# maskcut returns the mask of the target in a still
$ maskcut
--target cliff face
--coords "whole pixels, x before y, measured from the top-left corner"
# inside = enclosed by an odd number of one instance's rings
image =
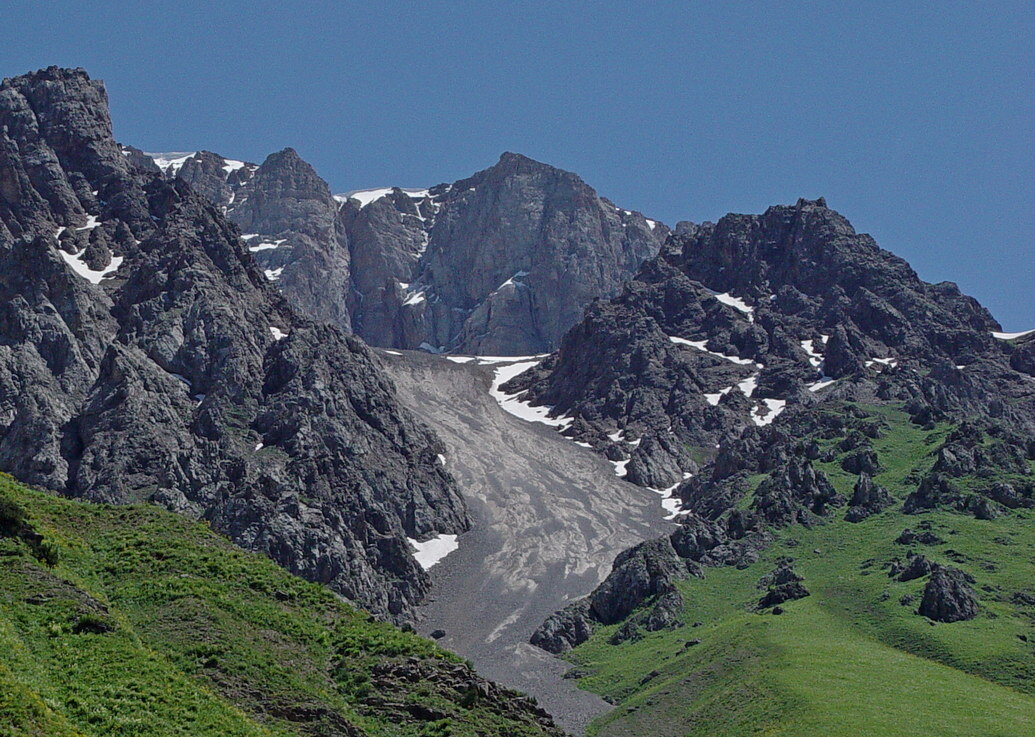
[[[669,229],[636,213],[617,208],[575,175],[515,154],[505,153],[497,164],[464,180],[423,190],[379,189],[332,197],[326,183],[290,148],[269,156],[260,166],[228,160],[210,152],[160,155],[131,151],[133,162],[148,168],[156,160],[166,178],[182,179],[221,207],[241,227],[257,260],[292,305],[309,317],[351,329],[375,346],[467,353],[525,355],[553,350],[593,298],[614,296],[645,260],[655,254]]]
[[[421,222],[426,228],[426,243],[406,287],[382,292],[380,311],[395,314],[397,328],[390,333],[376,320],[364,321],[368,301],[378,305],[376,296],[366,294],[357,306],[357,331],[373,344],[415,348],[422,342],[437,350],[479,354],[528,355],[555,349],[563,333],[580,318],[583,308],[596,297],[612,297],[645,259],[657,252],[664,228],[638,214],[622,211],[600,197],[577,176],[508,152],[493,166],[465,180],[431,190]],[[388,219],[387,205],[401,209],[411,204],[396,198],[378,200],[362,208],[355,218],[362,223],[367,209],[379,207],[379,218]],[[389,252],[414,252],[412,246],[389,247]],[[344,207],[354,208],[356,200],[349,200]]]
[[[49,69],[2,82],[0,100],[0,466],[20,479],[75,497],[114,503],[145,500],[209,521],[215,530],[380,614],[401,617],[428,591],[428,577],[412,558],[406,539],[466,530],[466,512],[453,481],[436,460],[442,446],[432,433],[397,406],[393,388],[367,347],[338,327],[306,319],[279,295],[220,206],[147,164],[146,158],[113,142],[103,86],[80,70]],[[244,221],[291,238],[300,263],[348,263],[336,245],[336,205],[302,162],[287,151],[262,168],[230,167],[236,189],[212,171],[227,165],[203,159],[186,166],[207,196],[248,197],[238,208]]]

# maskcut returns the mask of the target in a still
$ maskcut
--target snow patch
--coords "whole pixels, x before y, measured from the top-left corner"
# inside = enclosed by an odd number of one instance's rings
[[[688,512],[681,509],[681,499],[671,496],[681,483],[693,475],[689,473],[684,473],[682,480],[677,482],[666,489],[659,489],[651,487],[645,487],[650,491],[662,496],[661,503],[664,512],[666,520],[672,520]]]
[[[501,284],[496,288],[493,293],[497,292],[509,285],[517,286],[514,280],[527,276],[530,273],[526,271],[517,271],[513,276],[509,278]]]
[[[411,538],[407,538],[413,550],[413,555],[418,564],[426,571],[438,563],[452,552],[458,549],[459,545],[457,540],[458,536],[454,534],[441,534],[422,542]]]
[[[344,203],[347,199],[353,199],[357,201],[361,209],[373,202],[378,200],[390,194],[396,188],[390,187],[383,187],[364,190],[358,190],[347,193],[343,195],[334,195],[334,199],[340,203]],[[414,199],[422,199],[429,196],[429,190],[417,188],[400,188],[403,193]]]
[[[786,401],[784,400],[767,398],[762,400],[768,411],[763,415],[761,406],[754,409],[751,416],[754,423],[759,426],[763,426],[771,423],[786,407]]]
[[[406,293],[406,297],[402,304],[405,306],[414,306],[426,301],[425,291],[422,289],[414,290]]]
[[[1013,340],[1030,334],[1035,333],[1035,329],[1018,332],[996,332],[994,331],[991,333],[993,337],[1002,340]]]
[[[757,387],[757,382],[758,374],[755,374],[738,383],[737,386],[745,396],[750,398]]]
[[[271,281],[275,281],[279,279],[285,267],[280,267],[270,270],[264,270],[264,273],[267,279]]]
[[[175,176],[176,174],[186,161],[197,155],[198,152],[189,152],[145,153],[145,155],[151,158],[166,176]]]
[[[815,350],[814,341],[810,339],[801,341],[801,346],[808,356],[809,363],[814,367],[818,368],[821,364],[823,360],[822,355]]]
[[[832,378],[824,376],[818,381],[808,386],[809,391],[816,392],[833,384],[836,380]]]
[[[262,251],[275,249],[287,241],[285,239],[281,239],[271,242],[261,242],[253,246],[249,246],[248,250],[253,253]],[[257,234],[246,236],[242,236],[243,238],[248,239],[252,237],[257,237]]]
[[[533,406],[519,399],[525,392],[509,395],[505,393],[499,388],[505,383],[537,365],[541,362],[542,357],[534,357],[530,360],[511,359],[517,362],[497,367],[494,371],[494,378],[490,389],[490,393],[503,410],[521,419],[531,422],[538,422],[555,428],[566,429],[575,419],[568,417],[555,418],[548,416],[553,407],[543,406]]]
[[[269,329],[275,341],[279,341],[287,337],[287,334],[278,328],[274,326],[270,326]]]
[[[99,270],[95,270],[89,267],[82,258],[86,248],[74,255],[67,253],[59,248],[58,252],[69,267],[78,275],[93,284],[100,284],[101,280],[115,272],[121,265],[124,259],[122,256],[112,256],[109,265]]]
[[[717,393],[708,393],[704,394],[705,399],[710,405],[715,406],[719,403],[720,399],[735,387],[727,387],[721,390]]]
[[[742,365],[750,365],[755,363],[752,359],[747,359],[712,351],[706,348],[707,340],[697,341],[693,341],[686,339],[673,336],[668,336],[670,341],[677,344],[689,346],[714,356]],[[760,366],[758,363],[754,365]]]
[[[233,160],[224,159],[224,165],[222,168],[226,173],[228,175],[235,171],[245,167],[246,166],[245,162]]]
[[[875,364],[879,364],[892,367],[896,367],[898,364],[898,360],[893,357],[888,357],[884,358],[873,358],[865,362],[866,367],[870,367]]]
[[[101,222],[97,216],[93,215],[87,215],[87,224],[83,226],[74,228],[78,231],[82,231],[91,230],[99,226]]]
[[[709,290],[714,297],[720,302],[736,309],[745,314],[749,321],[753,321],[753,308],[741,299],[733,296],[728,293],[719,293],[712,290]]]

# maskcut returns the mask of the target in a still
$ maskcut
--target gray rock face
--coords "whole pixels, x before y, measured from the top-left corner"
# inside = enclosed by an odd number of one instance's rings
[[[299,313],[314,320],[349,329],[350,258],[347,238],[337,218],[338,204],[333,198],[327,185],[293,149],[288,148],[270,155],[237,190],[233,199],[227,206],[227,216],[245,232],[249,249],[263,268],[264,272]]]
[[[556,654],[567,652],[590,638],[596,623],[590,611],[588,599],[582,599],[549,616],[532,635],[530,643],[547,651]]]
[[[450,186],[440,197],[441,204],[430,229],[428,247],[417,283],[428,285],[431,304],[428,333],[433,344],[464,353],[538,354],[555,348],[564,332],[581,318],[583,309],[593,298],[613,296],[644,260],[656,254],[664,229],[653,227],[640,215],[621,210],[600,197],[576,175],[506,152],[496,165]]]
[[[645,260],[656,254],[669,229],[636,213],[616,208],[575,175],[515,154],[505,153],[497,164],[464,180],[423,190],[385,189],[332,198],[325,182],[290,149],[271,155],[259,168],[202,151],[165,170],[166,175],[184,180],[221,206],[246,234],[258,234],[248,245],[288,300],[306,316],[352,329],[371,344],[386,347],[494,355],[527,355],[551,351],[594,298],[614,296]]]
[[[428,590],[429,579],[411,556],[406,539],[466,530],[468,517],[453,481],[435,460],[442,447],[436,436],[397,406],[394,389],[365,345],[337,328],[302,319],[273,288],[219,207],[195,193],[187,183],[135,165],[133,150],[121,150],[112,139],[103,86],[81,71],[52,68],[0,84],[0,467],[24,481],[77,497],[116,503],[148,500],[207,521],[242,546],[264,552],[293,572],[322,583],[376,613],[401,619]],[[314,239],[332,231],[289,208],[267,227]],[[286,153],[279,176],[253,193],[306,188],[306,172]],[[201,155],[192,176],[203,184],[218,162]]]
[[[423,191],[392,190],[380,196],[363,193],[344,201],[340,215],[352,252],[353,319],[356,332],[372,344],[389,347],[494,355],[527,355],[551,351],[593,298],[613,296],[644,260],[655,254],[668,230],[664,226],[617,207],[599,196],[576,175],[506,152],[495,165],[464,180]]]
[[[586,641],[598,624],[612,624],[624,620],[638,607],[653,599],[654,606],[637,621],[629,620],[617,636],[616,642],[632,639],[639,625],[650,631],[672,626],[682,608],[682,600],[674,586],[675,581],[685,579],[697,572],[695,565],[677,555],[668,538],[664,537],[642,543],[620,554],[614,561],[611,572],[589,597],[578,601],[549,617],[532,636],[530,643],[554,653],[561,653]]]

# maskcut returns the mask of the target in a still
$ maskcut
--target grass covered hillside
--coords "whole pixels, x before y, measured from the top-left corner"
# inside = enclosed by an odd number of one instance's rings
[[[204,526],[150,506],[109,506],[78,503],[35,492],[2,475],[0,479],[0,735],[52,737],[155,735],[265,737],[295,735],[418,737],[556,735],[549,719],[528,700],[476,677],[466,663],[427,640],[372,619],[321,588],[290,575],[265,558],[239,550]]]
[[[915,425],[904,412],[889,407],[864,407],[884,430],[872,443],[881,467],[872,478],[895,499],[883,510],[856,523],[846,521],[844,506],[813,527],[796,524],[779,529],[759,560],[746,567],[706,568],[704,576],[676,582],[684,603],[678,625],[611,644],[620,624],[598,627],[590,639],[570,652],[581,686],[608,698],[617,708],[592,726],[591,734],[612,737],[659,737],[759,735],[905,737],[928,735],[968,737],[1020,737],[1035,734],[1035,508],[994,506],[977,514],[937,507],[903,512],[904,501],[930,471],[950,435],[960,429],[946,424]],[[916,612],[932,572],[903,573],[915,554],[931,564],[964,571],[977,599],[977,616],[964,621],[937,622]],[[845,499],[851,498],[857,476],[842,469],[849,451],[841,452],[837,438],[819,438],[816,465]],[[809,594],[773,606],[759,606],[769,584],[761,579],[781,566],[791,566]],[[968,491],[1000,482],[1030,489],[1030,460],[1029,467],[951,480],[963,499]],[[748,493],[736,506],[747,508],[765,475],[750,478]]]

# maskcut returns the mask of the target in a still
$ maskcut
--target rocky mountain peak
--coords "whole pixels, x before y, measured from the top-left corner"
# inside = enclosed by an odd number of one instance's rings
[[[321,583],[380,614],[403,619],[430,586],[407,541],[466,530],[467,514],[452,479],[436,461],[442,443],[398,405],[393,388],[367,347],[338,328],[313,322],[294,311],[273,286],[293,274],[256,265],[255,250],[276,250],[247,238],[224,216],[225,205],[199,195],[186,177],[202,181],[218,169],[227,179],[249,167],[205,151],[180,157],[185,177],[133,164],[134,152],[113,142],[103,87],[78,70],[52,70],[3,81],[0,91],[0,246],[0,467],[22,480],[73,496],[114,503],[149,501],[206,521],[240,545],[268,554],[291,571]],[[308,166],[286,151],[231,192],[246,214],[249,200],[265,202],[262,212],[248,215],[310,254],[301,262],[315,267],[337,256],[336,203]],[[298,269],[293,276],[314,289],[328,284]]]

